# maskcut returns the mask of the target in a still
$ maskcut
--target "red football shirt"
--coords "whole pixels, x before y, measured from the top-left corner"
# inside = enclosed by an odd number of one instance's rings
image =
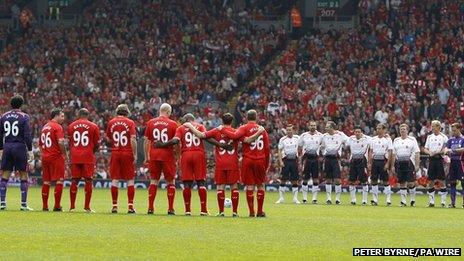
[[[170,140],[175,136],[177,128],[177,123],[167,117],[163,116],[158,117],[150,120],[147,124],[145,131],[145,136],[152,144],[157,141],[166,142]],[[170,161],[174,160],[174,148],[173,146],[162,148],[156,148],[152,146],[150,148],[150,161]]]
[[[250,144],[244,143],[242,145],[243,157],[246,158],[258,160],[259,159],[266,159],[266,168],[269,164],[270,150],[268,133],[265,130],[255,141]],[[253,121],[251,121],[239,127],[235,132],[231,132],[231,131],[225,128],[220,131],[230,138],[235,140],[239,139],[243,140],[244,138],[249,137],[256,133],[260,126]]]
[[[180,126],[176,131],[175,137],[179,138],[179,139],[181,143],[181,152],[194,151],[200,151],[204,152],[205,151],[204,147],[204,143],[202,139],[199,138],[192,133],[191,133],[189,128],[182,126]],[[192,122],[193,126],[198,130],[201,132],[205,132],[206,131],[204,126],[195,122]]]
[[[109,121],[106,132],[107,136],[111,143],[111,150],[114,154],[114,152],[126,153],[128,152],[133,153],[132,148],[131,141],[131,137],[136,135],[135,125],[134,121],[133,121],[126,117],[121,116],[117,116]]]
[[[94,164],[95,160],[94,149],[99,146],[100,135],[98,126],[94,123],[86,119],[79,119],[71,123],[68,127],[68,132],[70,151],[71,164]]]
[[[238,142],[237,140],[233,142],[234,149],[232,151],[228,151],[222,148],[215,146],[215,153],[216,169],[221,170],[239,170],[238,153]],[[231,139],[227,137],[218,130],[217,129],[213,129],[206,132],[206,138],[213,138],[217,141],[221,143],[226,143],[226,144],[230,143]],[[231,132],[235,132],[235,129],[231,127],[223,127]]]
[[[64,133],[63,129],[61,125],[54,121],[50,121],[42,128],[40,137],[39,144],[41,148],[42,156],[42,160],[47,161],[51,161],[56,160],[60,158],[65,158],[61,151],[58,143],[59,139],[64,139]]]

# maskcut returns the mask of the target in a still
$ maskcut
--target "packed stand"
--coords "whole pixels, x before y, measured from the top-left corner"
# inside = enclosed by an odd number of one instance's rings
[[[91,112],[91,117],[103,130],[116,105],[125,102],[132,108],[132,118],[137,122],[139,135],[143,134],[144,123],[157,114],[157,109],[163,101],[173,105],[173,118],[177,119],[186,112],[194,112],[198,120],[212,127],[219,125],[222,109],[216,101],[227,101],[231,94],[253,76],[259,67],[269,59],[278,47],[284,43],[286,35],[284,30],[273,29],[269,31],[255,29],[251,26],[247,13],[234,11],[231,6],[222,6],[223,1],[124,1],[118,2],[99,0],[84,11],[82,24],[71,27],[46,27],[34,24],[24,35],[0,54],[0,111],[9,110],[8,100],[15,93],[22,93],[29,105],[27,111],[32,117],[31,123],[34,138],[48,119],[51,108],[55,106],[64,108],[67,119],[74,119],[79,107],[87,107]],[[104,145],[100,152],[104,154],[109,150]],[[106,174],[102,166],[102,177]]]
[[[361,125],[366,135],[373,135],[376,123],[386,123],[393,138],[398,135],[399,124],[405,122],[411,126],[411,133],[424,145],[426,136],[431,130],[431,120],[436,119],[443,121],[443,132],[449,136],[451,123],[464,120],[464,97],[462,92],[464,81],[464,41],[462,28],[464,23],[464,5],[453,1],[428,0],[424,1],[391,1],[394,5],[387,6],[382,3],[375,5],[372,0],[366,9],[360,9],[360,26],[353,29],[345,29],[313,30],[284,52],[274,64],[267,66],[263,73],[250,84],[246,92],[239,98],[236,110],[237,117],[247,109],[256,107],[262,112],[261,119],[272,133],[274,146],[283,133],[283,129],[287,123],[292,123],[300,134],[304,131],[308,120],[313,119],[318,121],[320,131],[324,130],[324,122],[331,119],[339,125],[339,129],[351,136],[354,125]]]

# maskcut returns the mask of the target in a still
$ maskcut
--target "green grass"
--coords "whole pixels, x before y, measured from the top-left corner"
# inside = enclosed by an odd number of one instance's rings
[[[464,209],[425,208],[427,201],[426,196],[417,196],[417,207],[397,208],[398,196],[393,197],[394,207],[348,206],[348,193],[341,198],[345,204],[340,206],[313,205],[273,204],[277,197],[277,193],[267,193],[265,208],[268,217],[264,219],[248,218],[244,193],[241,193],[240,210],[241,218],[200,217],[197,192],[192,194],[194,217],[183,217],[182,193],[177,190],[176,199],[177,216],[166,216],[166,195],[164,190],[159,190],[156,202],[156,216],[146,216],[147,192],[140,189],[136,191],[136,203],[137,215],[125,215],[126,204],[120,204],[120,214],[110,215],[110,191],[105,189],[94,189],[92,204],[97,214],[75,213],[46,213],[39,211],[27,213],[19,212],[19,189],[8,188],[8,210],[0,213],[0,260],[27,259],[170,259],[181,260],[216,259],[319,259],[352,258],[352,247],[461,247],[464,242]],[[30,188],[30,207],[41,209],[40,189]],[[217,213],[216,192],[209,192],[208,205],[211,213]],[[63,197],[63,208],[69,208],[69,190],[65,189]],[[82,209],[84,189],[80,188],[78,196],[78,208]],[[126,202],[125,189],[119,193],[120,202]],[[325,199],[325,193],[319,193],[320,201]],[[287,193],[287,203],[292,196]],[[230,208],[225,211],[230,216]]]

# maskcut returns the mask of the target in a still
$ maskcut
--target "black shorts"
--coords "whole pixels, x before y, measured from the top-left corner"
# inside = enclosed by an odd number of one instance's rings
[[[365,183],[367,182],[367,178],[366,169],[367,163],[366,159],[352,159],[350,163],[349,180],[351,182],[359,181],[361,183]]]
[[[444,168],[443,160],[440,156],[440,158],[430,158],[428,168],[427,175],[428,173],[428,180],[432,180],[430,181],[437,180],[443,180],[445,179],[445,175]]]
[[[304,169],[303,174],[304,172],[304,179],[307,180],[311,179],[311,178],[315,179],[319,178],[319,166],[318,157],[316,156],[309,156],[305,155],[305,160]]]
[[[463,172],[464,167],[464,163],[460,160],[454,160],[452,159],[450,163],[449,173],[448,177],[449,181],[453,181],[462,180],[463,178],[464,170]]]
[[[376,183],[379,179],[380,180],[384,182],[388,182],[389,178],[388,176],[388,172],[384,169],[386,163],[387,163],[386,159],[382,160],[378,159],[374,159],[372,163],[371,176],[371,181],[375,181]]]
[[[288,180],[293,181],[297,181],[299,180],[298,167],[297,163],[297,159],[283,159],[284,165],[281,171],[281,179],[285,181]]]
[[[338,157],[328,156],[326,156],[324,160],[324,166],[325,178],[328,179],[339,179],[341,176],[340,166],[339,162]]]
[[[395,165],[396,173],[398,179],[398,183],[410,182],[414,182],[415,180],[414,166],[412,162],[410,161],[397,161]]]

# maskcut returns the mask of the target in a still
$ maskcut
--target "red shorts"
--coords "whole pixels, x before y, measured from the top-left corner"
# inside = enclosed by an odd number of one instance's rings
[[[215,184],[226,184],[230,185],[232,184],[239,183],[240,181],[240,171],[238,170],[217,170],[216,168],[215,173]]]
[[[63,180],[65,176],[65,161],[63,158],[59,158],[52,161],[42,161],[42,173],[43,171],[42,180],[46,182]]]
[[[135,177],[135,173],[134,158],[132,154],[124,154],[112,153],[110,161],[110,169],[109,167],[110,175],[111,179],[122,180],[133,180]]]
[[[163,173],[164,179],[169,182],[173,181],[175,179],[176,171],[176,166],[175,161],[171,160],[173,161],[149,161],[148,165],[148,169],[149,169],[151,179],[156,180],[160,180],[161,174],[162,173]]]
[[[206,158],[204,152],[198,151],[190,151],[188,152],[184,152],[181,156],[181,175],[182,181],[206,181]]]
[[[261,185],[265,183],[266,181],[266,168],[265,161],[264,159],[258,160],[253,159],[243,158],[242,163],[241,173],[242,179],[242,183],[245,185]]]
[[[88,179],[93,178],[95,167],[95,165],[93,164],[71,164],[71,174],[72,178],[77,179],[83,178]]]

